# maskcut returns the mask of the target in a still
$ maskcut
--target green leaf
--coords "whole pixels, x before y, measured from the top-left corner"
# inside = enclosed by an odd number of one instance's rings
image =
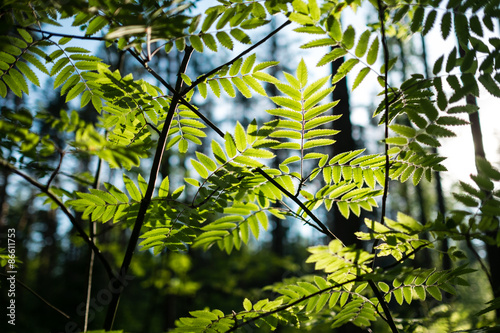
[[[350,214],[350,210],[349,209],[348,203],[343,201],[337,201],[337,206],[339,210],[343,216],[344,218],[348,219]]]
[[[279,83],[275,83],[276,89],[277,87],[280,92],[284,93],[290,97],[294,100],[298,102],[302,101],[302,94],[299,89],[297,89],[287,84]]]
[[[304,88],[307,84],[308,76],[307,68],[303,59],[301,59],[296,71],[296,76],[300,84],[300,89]]]
[[[246,298],[245,298],[243,302],[243,306],[246,311],[251,311],[252,309],[252,305],[251,301]]]
[[[418,6],[414,12],[410,27],[411,31],[415,33],[416,32],[422,27],[423,18],[424,18],[425,11],[423,6]]]
[[[271,152],[267,150],[262,149],[248,148],[243,154],[243,156],[247,156],[251,157],[258,158],[270,159],[275,157],[275,155]]]
[[[197,35],[192,35],[194,36],[190,36],[190,41],[191,45],[197,52],[202,53],[204,48],[201,38]]]
[[[349,25],[344,32],[342,39],[342,44],[346,49],[350,49],[354,46],[355,38],[355,31],[351,24]]]
[[[438,141],[432,137],[426,134],[419,134],[416,138],[419,142],[423,143],[432,147],[440,147],[440,145],[439,141]]]
[[[159,190],[159,198],[166,197],[169,195],[169,179],[167,175],[162,181]]]
[[[314,23],[314,22],[309,16],[295,12],[292,12],[289,17],[289,19],[290,21],[295,22],[301,25],[313,25]]]
[[[463,45],[468,45],[469,35],[469,27],[468,20],[466,15],[461,13],[455,12],[454,15],[454,21],[455,31],[460,44]]]
[[[309,85],[304,89],[303,96],[304,99],[307,99],[324,85],[329,80],[330,76],[331,75],[329,75],[318,80]]]
[[[21,36],[27,43],[31,43],[33,42],[33,38],[32,37],[26,30],[18,28],[17,30],[18,32]]]
[[[23,56],[23,59],[27,61],[33,65],[42,72],[48,75],[49,75],[49,71],[47,69],[36,57],[29,53],[25,53]]]
[[[0,82],[0,97],[1,95],[4,99],[6,97],[7,93],[7,88],[5,84],[1,81]]]
[[[196,171],[200,176],[201,177],[205,179],[208,178],[209,174],[206,168],[202,164],[197,161],[193,159],[191,159],[191,163],[192,165]]]
[[[71,100],[75,98],[86,89],[86,85],[82,82],[79,82],[72,88],[71,89],[66,96],[66,100],[65,101],[66,103]]]
[[[482,26],[479,19],[477,15],[473,15],[470,19],[469,23],[470,25],[471,30],[477,35],[481,37],[483,37],[483,31]]]
[[[204,20],[201,28],[201,32],[205,32],[209,29],[219,16],[220,14],[220,12],[216,10],[213,10],[208,13]]]
[[[233,98],[236,96],[236,92],[234,88],[229,79],[223,78],[224,79],[220,79],[219,82],[224,90],[228,95],[229,96]]]
[[[40,86],[40,84],[37,76],[36,75],[26,63],[19,61],[16,64],[16,65],[22,74],[28,78],[31,82],[37,86]]]
[[[389,125],[390,129],[397,133],[406,137],[412,138],[413,137],[416,135],[416,130],[408,126],[396,124],[392,125]]]
[[[220,31],[216,33],[217,40],[219,41],[221,45],[230,50],[232,50],[234,45],[233,46],[233,42],[231,38],[226,32]]]
[[[216,170],[217,166],[216,164],[211,158],[204,154],[199,152],[195,152],[196,154],[197,159],[210,171],[213,172]]]
[[[188,141],[185,139],[180,139],[178,149],[179,149],[179,153],[184,154],[188,151],[189,145]]]
[[[255,73],[264,69],[278,65],[280,63],[277,61],[267,61],[265,62],[260,63],[256,65],[255,65],[253,69],[253,73]]]
[[[393,291],[393,294],[396,300],[399,305],[402,305],[403,301],[403,290],[402,288],[398,288]]]
[[[225,27],[230,20],[234,15],[237,8],[235,7],[230,7],[225,10],[218,21],[216,25],[216,29],[219,30]]]
[[[236,156],[237,152],[236,144],[232,135],[228,133],[226,133],[225,138],[225,146],[227,154],[230,158],[234,158]]]
[[[364,67],[358,74],[355,79],[353,83],[352,90],[353,90],[358,87],[370,71],[370,68],[368,67]]]
[[[251,44],[251,40],[249,36],[244,32],[241,30],[237,28],[230,30],[230,34],[237,40],[243,44]]]
[[[365,30],[361,35],[359,39],[358,43],[355,50],[355,55],[360,58],[364,56],[368,47],[368,45],[369,39],[371,34],[369,30]]]
[[[328,18],[327,22],[328,30],[328,34],[335,40],[339,42],[342,40],[342,24],[340,24],[340,22],[335,16],[331,15]]]
[[[441,55],[436,61],[434,64],[433,69],[433,74],[436,75],[441,71],[444,58],[444,55]]]
[[[324,38],[320,39],[317,39],[302,45],[299,47],[305,49],[317,47],[330,46],[337,45],[337,44],[333,39],[329,38]]]
[[[378,56],[379,46],[379,41],[378,37],[373,40],[373,41],[368,52],[367,58],[367,62],[369,65],[373,65],[376,61]]]
[[[270,22],[271,21],[259,18],[251,18],[242,22],[240,25],[241,28],[247,30],[254,29],[258,27],[262,26]]]
[[[271,100],[278,105],[284,107],[291,109],[295,111],[300,112],[302,111],[302,107],[301,103],[289,98],[281,96],[274,96],[276,97],[271,97]]]
[[[315,118],[307,122],[306,123],[304,128],[305,130],[309,130],[324,124],[328,123],[337,119],[340,118],[340,115],[334,115],[332,116],[323,116]]]
[[[316,66],[319,67],[329,63],[333,61],[346,55],[347,53],[346,49],[340,48],[339,47],[334,49],[333,50],[322,57]]]
[[[215,80],[209,80],[208,82],[211,89],[215,95],[219,98],[221,93],[219,83]]]
[[[217,162],[218,162],[221,164],[225,163],[227,160],[226,156],[220,144],[214,140],[212,140],[211,146],[213,154]]]
[[[231,66],[229,71],[229,75],[232,76],[234,76],[238,74],[240,70],[242,63],[242,58],[238,58]]]
[[[246,75],[248,76],[243,76],[242,81],[246,84],[259,94],[263,96],[267,96],[267,94],[265,90],[262,86],[254,77],[250,76]]]
[[[255,52],[254,54],[253,54],[246,58],[241,68],[241,74],[244,75],[250,73],[255,62],[256,56]]]
[[[3,80],[14,94],[19,97],[22,97],[23,93],[20,87],[18,86],[17,81],[18,80],[14,79],[9,75],[4,75],[3,78]]]
[[[52,76],[56,74],[62,69],[69,63],[69,59],[67,58],[62,58],[58,60],[51,69],[50,74],[50,76]],[[72,67],[71,65],[70,67]]]
[[[237,122],[235,129],[235,135],[236,147],[241,153],[245,150],[247,146],[246,135],[245,131],[241,123]]]
[[[251,98],[252,96],[252,95],[249,89],[245,83],[246,82],[241,79],[242,78],[236,77],[231,78],[231,79],[233,83],[240,93],[247,98]]]
[[[211,50],[215,52],[217,52],[217,44],[215,38],[210,34],[202,34],[201,37],[205,45]]]
[[[71,75],[75,70],[73,66],[67,66],[59,73],[54,81],[54,89],[55,89],[66,81]]]
[[[98,32],[104,28],[108,23],[107,19],[105,17],[101,16],[96,16],[89,24],[85,32],[86,35],[92,35]]]
[[[435,10],[431,10],[433,11],[430,11],[426,18],[425,23],[423,28],[422,33],[424,36],[431,30],[435,22],[437,14],[437,11]]]
[[[321,105],[320,105],[310,109],[305,113],[304,118],[305,121],[308,121],[326,112],[338,104],[339,101],[336,101]]]
[[[130,196],[134,201],[139,202],[142,200],[142,196],[141,193],[137,187],[134,183],[128,176],[124,174],[123,176],[123,180],[126,188]]]
[[[359,59],[354,58],[346,60],[343,64],[342,62],[341,66],[338,68],[337,72],[332,79],[332,84],[334,84],[344,78],[352,69],[355,65],[359,63]]]
[[[480,75],[478,80],[479,80],[489,93],[496,97],[500,97],[500,89],[499,87],[493,78],[488,74],[482,74],[484,75]]]
[[[440,301],[442,300],[442,295],[438,287],[434,286],[428,286],[426,289],[427,292],[433,297],[437,300]]]
[[[331,145],[335,142],[335,140],[327,139],[316,139],[312,140],[308,140],[304,145],[304,149],[308,149],[322,146]]]
[[[441,24],[441,32],[443,39],[447,39],[451,31],[451,21],[452,17],[451,16],[451,12],[447,11],[443,16]]]

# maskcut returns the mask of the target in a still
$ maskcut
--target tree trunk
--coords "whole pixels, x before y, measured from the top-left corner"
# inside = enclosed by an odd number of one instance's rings
[[[333,129],[341,131],[335,137],[336,142],[333,146],[333,154],[336,155],[347,151],[356,150],[356,145],[352,135],[352,125],[350,117],[350,113],[349,94],[346,79],[344,78],[337,83],[332,95],[332,100],[340,100],[332,112],[337,115],[342,115],[339,119],[333,122]],[[330,220],[333,214],[333,220],[329,221],[330,227],[335,235],[346,245],[359,244],[359,241],[355,235],[355,232],[359,231],[361,219],[354,214],[350,214],[349,218],[345,219],[335,204],[332,208],[334,213],[329,215]],[[332,73],[334,76],[345,59],[342,58],[332,62]]]

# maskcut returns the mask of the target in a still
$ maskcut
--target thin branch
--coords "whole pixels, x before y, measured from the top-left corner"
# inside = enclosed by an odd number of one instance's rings
[[[385,117],[384,121],[385,127],[385,132],[384,136],[385,140],[385,169],[384,188],[382,201],[381,218],[381,223],[384,224],[385,220],[389,181],[389,177],[390,161],[388,152],[389,148],[387,143],[387,139],[389,136],[389,103],[388,90],[389,92],[388,80],[389,52],[386,38],[384,17],[385,15],[385,5],[381,0],[377,0],[379,19],[381,27],[382,42],[384,53],[384,88],[385,110]],[[398,333],[398,330],[395,324],[389,308],[382,294],[373,280],[368,281],[370,287],[381,305],[386,317],[385,320],[390,327],[393,333]],[[376,247],[378,240],[373,243],[372,253],[374,253],[373,265],[375,265],[376,257]]]
[[[82,238],[90,247],[94,251],[96,255],[102,263],[110,280],[116,277],[114,273],[110,265],[110,264],[99,249],[89,237],[83,229],[78,223],[75,217],[71,213],[61,200],[51,191],[42,184],[38,182],[26,174],[17,169],[17,168],[6,161],[0,158],[0,165],[9,169],[14,173],[20,176],[28,182],[37,188],[43,193],[47,195],[62,211],[68,218],[73,226],[77,231]]]
[[[71,38],[76,39],[88,40],[105,41],[109,41],[109,40],[103,37],[99,37],[85,36],[75,35],[60,33],[46,31],[41,29],[37,29],[29,27],[23,27],[19,26],[19,27],[27,30],[44,34],[48,34],[49,35],[48,39],[50,36],[63,37]]]
[[[162,160],[171,123],[178,105],[179,105],[179,92],[182,88],[183,80],[181,74],[185,72],[191,55],[193,51],[192,47],[187,47],[179,71],[174,95],[157,145],[152,167],[151,166],[150,176],[146,193],[141,201],[139,209],[124,257],[120,271],[120,275],[125,276],[128,271],[140,234],[150,202],[154,192],[157,178]],[[121,292],[113,293],[105,320],[104,327],[105,330],[110,330],[112,329]]]
[[[67,319],[70,319],[70,316],[65,313],[61,310],[56,307],[46,300],[32,289],[21,281],[16,278],[15,281],[20,284],[20,285],[31,293],[45,304],[56,311]],[[0,273],[0,275],[8,278],[11,276],[9,275],[4,273]]]
[[[310,216],[319,227],[325,235],[329,236],[340,241],[340,239],[331,231],[306,207],[304,203],[278,183],[263,170],[260,168],[256,168],[256,171],[263,176],[267,180],[275,186],[283,193],[299,206],[308,216]]]
[[[226,66],[230,66],[236,61],[253,50],[273,36],[292,22],[288,20],[270,33],[265,37],[258,42],[239,54],[231,60],[220,66],[203,75],[196,80],[188,87],[181,92],[183,96],[196,87],[199,83],[204,82],[207,78],[216,73],[221,69]]]
[[[47,189],[49,188],[51,183],[57,175],[59,171],[62,164],[62,163],[64,156],[64,152],[62,151],[60,151],[60,157],[59,162],[57,166],[52,173],[47,183],[46,187]]]
[[[88,328],[88,319],[89,315],[92,285],[93,271],[95,259],[95,254],[91,251],[89,266],[86,301],[85,312],[84,328],[84,332],[87,332]],[[93,186],[94,189],[98,189],[100,181],[101,172],[102,164],[102,160],[103,159],[99,158],[94,179]],[[95,235],[97,231],[97,223],[94,221],[90,221],[89,228],[89,235],[91,240],[95,243]]]
[[[181,104],[185,105],[187,107],[192,111],[219,135],[224,136],[224,133],[220,129],[201,113],[192,105],[181,95],[175,92],[174,88],[154,70],[138,55],[132,50],[128,49],[129,53],[154,77],[170,91],[175,95],[171,98],[175,97],[179,99]]]
[[[471,241],[471,239],[469,235],[467,235],[466,238],[466,243],[468,247],[472,252],[474,256],[478,261],[482,269],[487,276],[488,279],[491,286],[493,287],[495,284],[492,277],[490,272],[484,263],[482,259],[474,247]]]

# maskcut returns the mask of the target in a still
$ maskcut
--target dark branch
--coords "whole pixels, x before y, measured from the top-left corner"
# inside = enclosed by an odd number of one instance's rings
[[[127,274],[140,234],[141,229],[145,219],[146,213],[151,201],[155,187],[167,140],[171,124],[176,110],[179,103],[179,92],[182,88],[183,80],[181,74],[185,72],[191,55],[193,50],[191,47],[186,47],[184,57],[180,67],[174,94],[163,128],[158,141],[152,167],[151,166],[150,176],[146,192],[141,202],[135,223],[129,241],[120,270],[120,275],[124,276]],[[112,329],[121,292],[113,294],[105,320],[104,327],[105,330],[110,330]]]
[[[53,201],[59,206],[62,211],[68,218],[73,226],[77,231],[82,238],[91,248],[102,263],[104,267],[109,278],[112,279],[116,277],[109,263],[102,253],[92,240],[89,237],[83,229],[78,223],[75,217],[71,213],[61,200],[51,191],[44,185],[38,182],[26,174],[20,171],[12,165],[4,160],[0,158],[0,165],[9,169],[14,173],[20,176],[38,189],[45,194]]]
[[[105,41],[110,41],[103,37],[100,37],[84,36],[59,33],[46,31],[41,29],[37,29],[29,27],[21,27],[24,29],[31,31],[49,35],[49,37],[45,37],[50,39],[50,36],[62,37],[64,37],[76,39],[88,40]]]
[[[200,83],[205,81],[207,78],[216,73],[221,69],[226,66],[230,66],[232,64],[237,60],[250,52],[257,47],[265,42],[285,27],[292,22],[288,20],[279,27],[274,30],[261,40],[244,51],[239,54],[231,60],[220,66],[203,75],[196,80],[188,87],[182,91],[182,95],[185,95]]]

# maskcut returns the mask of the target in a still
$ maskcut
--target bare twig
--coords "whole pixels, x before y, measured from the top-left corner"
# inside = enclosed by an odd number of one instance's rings
[[[89,266],[88,279],[86,300],[85,313],[84,328],[84,332],[87,332],[88,326],[88,321],[90,306],[92,283],[93,271],[95,259],[95,254],[91,251]],[[99,158],[93,184],[93,189],[98,189],[100,181],[101,172],[102,164],[102,159]],[[95,243],[95,237],[97,230],[97,223],[94,221],[90,221],[89,228],[89,235],[91,240]]]
[[[45,304],[56,311],[67,319],[70,319],[70,316],[65,313],[61,310],[56,307],[46,300],[23,282],[16,278],[15,281],[20,284],[20,285],[31,293]],[[0,273],[0,275],[6,277],[10,278],[11,276],[7,274],[3,273]]]
[[[82,238],[90,247],[102,263],[110,280],[116,278],[110,265],[110,264],[99,249],[95,244],[89,237],[83,229],[78,223],[75,217],[71,213],[62,201],[51,191],[44,185],[38,182],[26,174],[17,169],[16,167],[4,160],[0,158],[0,165],[9,169],[14,173],[20,176],[31,184],[37,188],[43,193],[47,195],[61,210],[68,218],[73,226],[77,231]]]
[[[47,183],[46,187],[47,189],[49,188],[51,183],[57,175],[59,171],[62,164],[62,161],[64,157],[64,152],[62,151],[60,151],[60,157],[59,162],[57,166],[52,173]]]

